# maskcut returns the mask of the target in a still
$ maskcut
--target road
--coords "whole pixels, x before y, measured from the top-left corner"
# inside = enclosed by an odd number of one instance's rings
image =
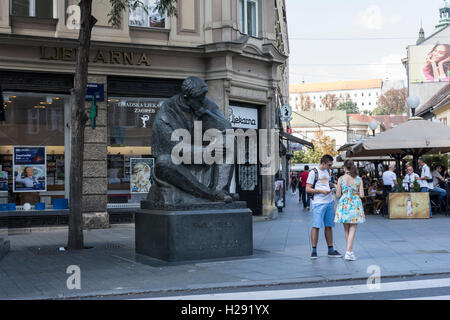
[[[236,300],[348,300],[450,300],[450,278],[447,274],[438,276],[418,276],[414,277],[382,279],[378,282],[374,279],[367,281],[344,281],[309,284],[241,288],[218,290],[201,290],[181,292],[154,293],[150,295],[140,294],[124,297],[119,296],[109,297],[101,297],[101,299],[122,299],[147,300]]]

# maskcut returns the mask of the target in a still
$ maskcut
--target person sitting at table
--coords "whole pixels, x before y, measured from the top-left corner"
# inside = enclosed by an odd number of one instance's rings
[[[449,168],[445,168],[443,175],[444,179],[447,180],[448,183],[450,179],[450,175],[448,169]]]
[[[408,164],[406,167],[406,174],[403,180],[403,186],[405,190],[405,191],[410,192],[412,191],[414,186],[414,182],[419,178],[419,175],[415,173],[413,168],[412,165]]]
[[[440,165],[436,165],[434,171],[432,172],[433,182],[433,187],[443,187],[445,183],[445,180],[441,174],[442,170],[442,166]]]
[[[445,183],[446,185],[446,181],[441,174],[442,170],[442,166],[441,165],[437,165],[436,164],[435,169],[432,173],[433,181],[433,188],[434,189],[430,190],[430,195],[432,195],[438,198],[438,205],[440,206],[441,210],[441,211],[445,211],[447,206],[446,196],[447,196],[446,188]]]
[[[374,207],[374,211],[376,214],[380,214],[380,210],[382,205],[383,205],[383,201],[377,198],[377,195],[381,195],[383,193],[380,191],[378,191],[378,184],[377,180],[373,180],[371,184],[368,189],[368,198],[373,201]]]

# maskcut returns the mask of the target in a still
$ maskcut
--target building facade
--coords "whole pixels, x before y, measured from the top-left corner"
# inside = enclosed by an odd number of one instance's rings
[[[370,122],[375,121],[378,125],[375,131],[375,134],[388,130],[402,123],[407,121],[407,116],[397,115],[383,115],[373,116],[357,114],[348,114],[344,111],[335,110],[333,111],[323,111],[319,112],[311,111],[294,113],[291,123],[294,135],[302,139],[311,140],[315,138],[318,131],[322,131],[324,135],[330,137],[334,142],[336,150],[348,143],[351,143],[365,139],[374,134],[373,133],[369,126]]]
[[[450,6],[445,0],[443,6],[439,12],[439,21],[430,36],[426,37],[422,27],[419,32],[419,37],[415,45],[408,46],[407,51],[407,58],[403,59],[403,63],[406,69],[408,80],[408,95],[419,97],[420,105],[415,109],[415,114],[426,119],[432,119],[436,118],[432,110],[434,106],[432,102],[437,94],[449,86],[450,80],[450,63],[444,60],[450,57],[450,46],[449,42],[450,32]]]
[[[97,95],[94,110],[90,100],[86,101],[86,109],[95,112],[95,121],[88,121],[85,132],[83,207],[85,219],[99,225],[108,225],[108,209],[137,207],[146,194],[132,189],[135,161],[152,164],[151,139],[152,122],[162,100],[179,93],[182,81],[189,76],[197,76],[205,79],[209,87],[208,96],[216,102],[226,117],[231,117],[230,110],[241,110],[245,113],[254,115],[257,130],[275,128],[277,103],[276,96],[283,84],[287,50],[280,51],[281,46],[287,47],[287,42],[277,38],[277,20],[281,19],[285,25],[284,3],[272,0],[177,0],[178,17],[169,17],[139,10],[122,14],[120,27],[116,28],[108,24],[109,1],[93,1],[93,15],[99,20],[93,29],[89,65],[88,88]],[[8,183],[0,195],[0,202],[14,204],[18,210],[25,204],[45,203],[48,209],[58,198],[69,199],[71,99],[70,95],[75,67],[76,43],[78,38],[76,1],[11,1],[0,2],[0,83],[3,89],[6,120],[0,122],[0,165]],[[273,176],[260,176],[259,165],[243,165],[237,166],[234,187],[248,203],[254,214],[270,216],[276,211],[273,202]],[[17,175],[27,167],[19,162],[15,147],[25,146],[35,150],[39,147],[45,147],[46,158],[44,162],[45,188],[19,193]],[[152,6],[154,1],[146,0],[145,4]]]
[[[322,100],[326,95],[335,95],[338,99],[338,103],[345,102],[350,100],[355,103],[360,111],[373,111],[377,106],[377,102],[379,97],[382,93],[383,82],[382,79],[371,79],[369,80],[343,81],[303,84],[294,84],[290,86],[290,103],[293,108],[298,111],[307,111],[302,109],[303,102],[306,98],[310,102],[311,110],[320,111],[325,111],[325,106]]]

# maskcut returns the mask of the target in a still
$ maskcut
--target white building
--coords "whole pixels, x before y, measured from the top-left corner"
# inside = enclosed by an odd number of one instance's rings
[[[327,94],[335,95],[339,99],[338,103],[350,100],[356,103],[360,111],[373,111],[377,106],[377,102],[379,97],[382,93],[383,82],[382,79],[371,79],[369,80],[343,81],[319,83],[301,84],[296,84],[290,85],[290,105],[297,111],[303,111],[301,105],[301,100],[307,97],[310,99],[312,106],[311,110],[320,111],[324,111],[325,109],[322,100]]]

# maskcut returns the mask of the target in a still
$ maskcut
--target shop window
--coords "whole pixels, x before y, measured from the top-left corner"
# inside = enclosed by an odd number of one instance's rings
[[[129,21],[129,25],[138,27],[155,28],[167,28],[166,21],[167,23],[167,18],[166,14],[160,15],[155,9],[156,0],[139,0],[145,7],[139,6],[134,10],[130,10]]]
[[[258,0],[240,0],[239,3],[240,28],[241,33],[256,37],[258,36]]]
[[[5,115],[5,121],[0,122],[0,203],[14,203],[20,206],[27,202],[34,206],[37,202],[46,203],[46,208],[51,208],[54,198],[65,198],[65,160],[64,151],[65,137],[64,110],[70,107],[70,96],[39,93],[13,92],[3,92]],[[14,146],[17,150],[29,149],[31,154],[37,150],[41,150],[39,154],[40,162],[32,161],[22,163],[14,160]],[[27,167],[32,167],[31,171],[37,176],[36,185],[27,185],[26,181]],[[16,153],[16,160],[26,158],[23,154]],[[45,153],[46,157],[44,162]]]
[[[26,16],[41,18],[56,18],[54,13],[54,9],[56,6],[55,0],[11,0],[10,5],[11,3],[11,15],[15,16],[19,16],[28,17]]]
[[[107,164],[108,180],[108,201],[110,205],[120,203],[133,203],[138,204],[147,197],[149,185],[141,187],[137,186],[133,181],[133,174],[141,175],[151,183],[150,170],[152,166],[153,160],[151,153],[151,140],[152,128],[155,117],[162,99],[158,98],[108,97],[108,160]],[[142,172],[136,172],[142,169]]]

